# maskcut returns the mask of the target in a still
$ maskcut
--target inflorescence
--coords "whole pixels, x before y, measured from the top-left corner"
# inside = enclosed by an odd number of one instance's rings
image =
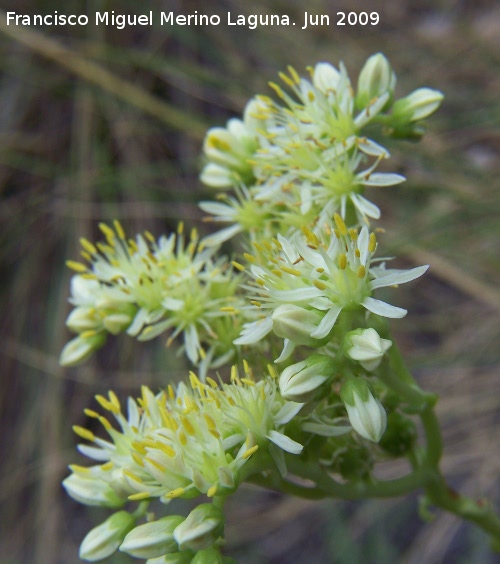
[[[379,459],[408,454],[415,442],[413,423],[401,407],[404,402],[391,387],[389,355],[394,348],[385,318],[402,318],[407,312],[376,297],[377,289],[409,282],[426,273],[427,265],[405,270],[389,268],[386,259],[377,258],[377,232],[370,223],[380,218],[380,209],[364,195],[367,189],[397,185],[405,180],[401,175],[377,170],[390,153],[378,142],[365,136],[366,127],[379,136],[414,138],[423,135],[421,121],[438,108],[443,94],[424,88],[395,100],[396,77],[384,55],[378,53],[367,60],[354,87],[344,67],[319,62],[304,79],[291,67],[279,75],[284,86],[269,84],[277,97],[256,96],[245,107],[243,118],[209,130],[203,146],[205,162],[200,181],[218,191],[216,201],[201,202],[200,208],[225,227],[200,241],[195,231],[186,239],[181,223],[176,233],[156,239],[148,232],[128,240],[120,223],[99,226],[105,239],[97,244],[81,239],[83,262],[67,261],[74,272],[70,301],[74,307],[66,326],[77,335],[63,350],[60,362],[68,367],[83,362],[111,336],[125,333],[142,341],[165,335],[168,346],[182,334],[181,348],[198,374],[191,372],[187,383],[169,384],[157,393],[143,386],[141,398],[128,400],[126,414],[114,392],[95,398],[102,411],[85,410],[90,428],[75,426],[75,433],[85,441],[78,449],[97,463],[93,467],[71,466],[71,475],[63,482],[68,493],[80,503],[110,507],[116,513],[84,538],[80,556],[91,561],[105,558],[118,549],[154,564],[173,562],[223,562],[223,501],[246,480],[295,493],[329,495],[323,481],[339,474],[344,482],[371,483],[371,470]],[[175,497],[203,499],[188,516],[146,514],[146,506],[155,500],[167,505]],[[218,254],[220,245],[236,236],[243,246],[244,253],[229,258]],[[317,482],[311,491],[288,480],[293,474]],[[214,370],[232,365],[228,383]],[[94,430],[96,421],[110,437],[103,440]],[[309,460],[316,473],[300,473]]]

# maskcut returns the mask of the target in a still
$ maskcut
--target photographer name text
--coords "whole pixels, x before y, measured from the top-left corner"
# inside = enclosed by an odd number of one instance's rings
[[[229,11],[223,16],[216,14],[201,14],[196,11],[191,14],[177,14],[173,11],[156,14],[151,11],[145,14],[119,14],[114,11],[96,12],[93,18],[85,14],[63,14],[56,11],[50,14],[38,15],[31,15],[8,11],[6,15],[6,24],[10,26],[85,26],[93,24],[97,26],[109,26],[121,30],[129,27],[158,25],[165,26],[187,26],[214,27],[222,25],[244,27],[253,30],[259,27],[282,26],[297,26],[303,30],[313,27],[346,26],[376,26],[380,20],[379,12],[337,12],[336,15],[304,13],[301,22],[295,22],[286,14],[235,14]]]

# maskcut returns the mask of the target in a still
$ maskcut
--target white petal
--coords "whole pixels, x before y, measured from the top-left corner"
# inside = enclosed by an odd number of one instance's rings
[[[226,220],[235,216],[235,210],[229,205],[217,202],[207,201],[203,201],[198,204],[202,210],[215,216],[223,217]]]
[[[380,300],[369,297],[366,297],[362,303],[365,308],[373,313],[384,317],[393,318],[402,318],[407,314],[407,310],[388,304]]]
[[[370,282],[369,287],[372,289],[396,285],[409,282],[423,275],[429,267],[428,264],[408,270],[402,270],[396,271],[392,270],[391,273],[380,277]]]
[[[330,310],[327,312],[318,326],[311,334],[312,338],[321,339],[326,337],[333,327],[342,309],[337,306],[332,306]]]
[[[379,157],[384,157],[386,158],[390,156],[388,151],[382,146],[369,139],[365,138],[358,141],[357,145],[360,150],[366,154],[370,156]]]
[[[267,438],[283,450],[292,454],[299,454],[303,450],[303,446],[299,443],[295,441],[287,436],[274,430],[270,430]]]
[[[270,289],[269,293],[271,297],[284,303],[297,303],[306,301],[306,302],[314,298],[319,297],[323,294],[319,289],[313,288],[299,288],[292,290],[276,290]]]
[[[283,406],[275,416],[274,421],[276,425],[283,425],[289,422],[300,410],[304,404],[290,401],[283,405]]]
[[[364,185],[371,186],[389,186],[399,184],[407,179],[403,176],[395,173],[372,173],[365,179],[361,179],[361,181]]]
[[[284,339],[284,344],[283,349],[280,355],[274,362],[276,363],[280,363],[288,359],[294,351],[296,347],[296,344],[289,339]]]
[[[376,219],[380,219],[380,209],[374,204],[362,196],[355,194],[351,194],[351,200],[354,205],[363,216],[367,216]]]
[[[267,318],[255,322],[244,324],[240,337],[234,340],[233,343],[237,345],[241,345],[252,344],[258,341],[267,335],[272,329],[272,321],[271,317],[265,317]]]
[[[217,246],[230,239],[238,233],[242,231],[240,224],[235,224],[219,231],[204,238],[203,237],[202,244],[212,247]]]

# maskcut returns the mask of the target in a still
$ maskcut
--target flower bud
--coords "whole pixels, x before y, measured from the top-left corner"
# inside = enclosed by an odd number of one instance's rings
[[[224,521],[224,517],[221,510],[212,504],[206,503],[197,506],[188,516],[183,522],[176,527],[173,533],[174,538],[177,542],[180,550],[202,550],[211,546],[223,533]]]
[[[106,337],[104,332],[93,333],[93,331],[90,335],[82,334],[76,338],[68,342],[62,350],[59,361],[62,366],[75,366],[83,362],[88,358],[105,343]]]
[[[122,542],[127,533],[134,527],[136,520],[131,514],[125,511],[121,511],[114,514],[100,525],[89,532],[81,543],[79,554],[81,559],[94,562],[106,558],[115,552]]]
[[[316,310],[310,310],[291,304],[285,304],[277,307],[272,314],[273,331],[278,336],[289,340],[296,344],[316,347],[324,345],[329,339],[323,340],[316,339],[310,335],[317,327],[323,318],[324,314]]]
[[[233,185],[235,182],[234,176],[231,171],[224,167],[214,163],[208,163],[203,169],[200,176],[200,180],[206,185],[215,188],[227,188]]]
[[[95,308],[82,306],[74,309],[69,315],[66,321],[66,325],[73,333],[81,333],[86,331],[97,330],[101,329],[102,320],[96,313]]]
[[[407,123],[421,120],[428,116],[438,109],[444,97],[442,93],[436,90],[425,88],[421,88],[416,90],[407,96],[395,102],[393,108],[393,118],[403,123]]]
[[[173,535],[174,529],[184,521],[183,516],[172,515],[158,520],[140,525],[128,533],[120,547],[120,551],[124,552],[136,558],[141,558],[145,559],[158,557],[173,552],[178,552],[179,548]]]
[[[329,357],[323,355],[315,354],[303,361],[292,365],[284,369],[279,380],[279,385],[282,396],[287,400],[302,403],[306,402],[313,398],[320,386],[332,376],[333,364],[333,360]]]
[[[346,355],[353,360],[358,361],[365,370],[372,371],[378,367],[385,353],[392,345],[391,341],[380,337],[376,330],[372,328],[366,329],[359,329],[351,332],[346,335]]]
[[[313,85],[325,94],[329,91],[336,91],[341,78],[339,71],[332,65],[325,62],[316,64],[313,75]]]
[[[121,507],[124,503],[126,496],[122,499],[108,482],[92,476],[91,472],[89,472],[89,478],[75,473],[73,473],[64,480],[62,484],[68,494],[77,501],[83,504],[93,506],[100,506],[114,508]]]
[[[350,379],[345,382],[341,390],[341,398],[347,410],[349,421],[356,432],[364,438],[373,442],[378,442],[382,436],[386,428],[387,420],[387,415],[382,405],[372,394],[367,383],[361,379]]]
[[[383,54],[378,53],[373,55],[367,60],[360,73],[358,80],[358,89],[356,99],[356,104],[359,109],[366,107],[372,100],[381,96],[386,93],[392,94],[394,90],[396,82],[395,74],[392,70],[388,61]]]

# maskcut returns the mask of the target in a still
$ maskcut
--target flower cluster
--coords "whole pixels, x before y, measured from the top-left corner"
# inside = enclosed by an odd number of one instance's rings
[[[172,330],[168,343],[183,332],[185,352],[192,363],[206,365],[227,362],[233,355],[232,335],[237,334],[239,326],[235,313],[240,302],[236,294],[240,279],[224,258],[214,259],[215,248],[201,248],[196,231],[192,232],[188,244],[184,243],[183,227],[180,223],[178,233],[156,240],[149,232],[128,241],[120,224],[115,221],[114,230],[104,224],[99,225],[107,240],[95,245],[85,239],[81,240],[83,257],[88,264],[68,260],[68,266],[78,273],[73,277],[71,302],[75,307],[67,319],[67,326],[79,336],[67,344],[61,355],[61,364],[68,366],[79,364],[104,343],[108,333],[115,335],[124,331],[142,341],[152,339],[168,330]]]
[[[429,89],[420,89],[394,103],[395,76],[386,58],[380,53],[369,58],[360,74],[356,94],[344,65],[337,68],[327,63],[318,63],[310,72],[310,80],[300,77],[293,67],[288,67],[288,74],[280,73],[280,77],[292,94],[289,94],[275,83],[269,83],[280,99],[279,103],[266,96],[258,96],[247,105],[243,121],[230,120],[226,129],[214,128],[207,133],[204,150],[207,162],[200,179],[209,186],[221,189],[232,187],[238,194],[237,198],[223,194],[224,203],[201,202],[201,208],[214,216],[213,220],[232,224],[206,241],[211,244],[226,240],[240,232],[247,232],[253,240],[264,240],[278,233],[285,234],[301,225],[330,225],[334,212],[345,218],[353,214],[361,222],[380,217],[380,209],[363,196],[366,186],[382,187],[398,184],[405,180],[400,174],[376,171],[378,164],[389,156],[387,149],[362,134],[367,125],[384,125],[385,131],[397,135],[417,133],[417,122],[431,114],[439,105],[443,94]]]
[[[256,381],[249,366],[244,363],[245,374],[241,378],[236,367],[232,367],[231,384],[219,384],[210,378],[204,383],[192,372],[189,386],[182,382],[174,389],[171,385],[164,391],[156,395],[143,386],[141,398],[136,401],[129,399],[127,408],[128,416],[124,415],[118,398],[113,392],[96,398],[101,407],[110,413],[118,423],[119,429],[114,428],[106,417],[93,410],[84,410],[87,417],[97,420],[108,433],[110,440],[103,440],[86,428],[75,426],[73,431],[91,444],[79,445],[79,451],[99,463],[91,467],[71,466],[72,473],[63,483],[68,493],[82,503],[120,509],[127,500],[136,501],[156,498],[165,503],[176,497],[190,498],[205,494],[209,499],[233,492],[245,477],[245,465],[251,461],[252,472],[259,471],[261,462],[271,455],[280,473],[286,474],[284,452],[299,454],[303,446],[285,434],[285,425],[301,410],[302,404],[285,400],[280,394],[276,380],[269,375]]]
[[[144,341],[169,331],[168,345],[182,333],[182,350],[199,371],[174,388],[171,383],[157,395],[144,386],[139,400],[129,399],[126,416],[115,393],[96,400],[119,423],[116,429],[105,415],[86,409],[87,417],[100,423],[109,435],[108,441],[77,425],[75,432],[88,443],[78,449],[97,463],[91,467],[71,466],[71,475],[63,482],[68,494],[81,503],[109,507],[117,512],[86,536],[79,555],[88,560],[104,559],[118,549],[152,564],[222,562],[223,502],[244,480],[317,498],[353,485],[350,496],[376,482],[371,473],[376,462],[389,456],[406,456],[414,447],[416,435],[407,414],[422,411],[422,395],[413,384],[400,396],[403,385],[394,374],[400,359],[384,318],[404,317],[407,312],[376,297],[377,290],[413,281],[426,273],[427,265],[405,270],[387,268],[387,259],[376,258],[378,239],[370,223],[380,217],[380,209],[363,195],[367,187],[392,186],[405,180],[401,175],[377,170],[389,151],[363,133],[366,126],[382,135],[412,138],[422,134],[420,121],[437,109],[443,96],[437,91],[423,88],[395,101],[395,75],[383,54],[369,57],[354,88],[345,68],[319,62],[306,80],[291,67],[280,76],[288,91],[271,82],[279,101],[260,95],[248,102],[242,119],[231,118],[226,127],[209,129],[203,146],[206,162],[200,180],[218,191],[218,201],[201,202],[201,208],[226,227],[199,242],[195,231],[185,243],[182,229],[157,241],[149,232],[127,240],[120,224],[100,225],[106,241],[95,245],[82,239],[84,263],[69,261],[73,269],[71,311],[66,324],[77,335],[62,351],[61,364],[78,364],[104,343],[107,335],[125,332]],[[171,515],[140,522],[152,500],[165,504],[177,498],[205,498],[187,517]],[[216,258],[217,246],[239,234],[246,237],[243,256]],[[241,360],[244,374],[232,365],[228,384],[224,382],[224,366]],[[139,505],[132,514],[123,508],[132,501]],[[336,483],[334,475],[341,475],[346,484]],[[220,376],[208,371],[220,367]],[[290,480],[288,470],[300,479]],[[418,406],[407,405],[417,397]]]
[[[374,314],[391,318],[400,318],[407,314],[405,310],[372,297],[373,291],[378,288],[405,283],[421,276],[429,267],[423,266],[408,270],[386,269],[384,264],[372,266],[372,260],[377,246],[375,233],[369,233],[367,227],[348,229],[340,216],[334,214],[336,230],[324,232],[322,241],[311,230],[304,228],[287,239],[279,235],[269,244],[254,244],[256,255],[245,254],[250,264],[249,274],[255,280],[252,286],[255,293],[252,302],[254,308],[263,312],[259,320],[244,325],[242,334],[235,342],[239,344],[250,344],[259,340],[273,330],[277,335],[294,344],[317,346],[324,344],[325,339],[330,340],[332,331],[341,311],[352,312],[363,308]],[[288,347],[287,356],[294,350]]]

